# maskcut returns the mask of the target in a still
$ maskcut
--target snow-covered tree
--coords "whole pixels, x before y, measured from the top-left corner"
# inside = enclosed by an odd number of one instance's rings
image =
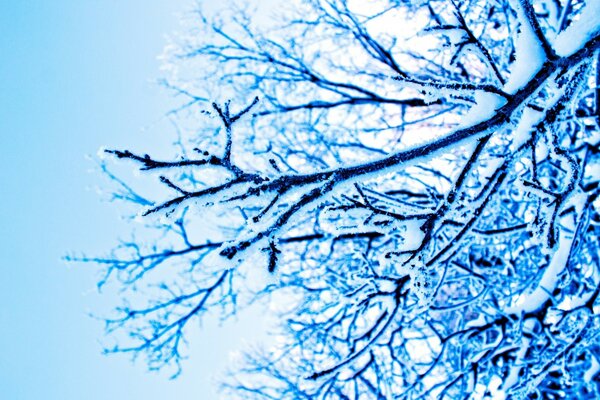
[[[185,32],[165,53],[165,85],[185,100],[168,115],[176,122],[179,135],[171,154],[148,155],[132,150],[106,150],[107,154],[141,169],[145,184],[137,189],[102,165],[116,186],[114,197],[137,204],[148,232],[122,244],[106,257],[83,259],[103,264],[106,274],[101,283],[121,286],[124,300],[106,326],[120,344],[106,351],[144,355],[151,369],[179,364],[188,327],[211,311],[229,316],[259,298],[281,323],[271,343],[244,355],[242,363],[223,380],[227,398],[270,399],[313,399],[596,398],[600,396],[600,205],[599,54],[600,0],[310,0],[280,5],[269,1],[269,14],[233,6],[219,13],[192,13]]]

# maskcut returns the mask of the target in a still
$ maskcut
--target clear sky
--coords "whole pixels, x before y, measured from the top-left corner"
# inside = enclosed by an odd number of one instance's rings
[[[126,356],[101,356],[102,324],[86,316],[87,311],[100,309],[113,301],[96,294],[95,283],[98,275],[91,265],[66,265],[60,258],[69,251],[82,250],[90,254],[99,254],[111,248],[127,231],[114,205],[103,203],[93,188],[103,183],[98,174],[89,172],[95,165],[84,156],[95,154],[101,145],[132,146],[168,134],[168,125],[160,122],[160,116],[168,110],[171,95],[151,82],[160,76],[158,57],[166,43],[165,36],[177,28],[177,17],[173,14],[189,7],[188,0],[4,0],[0,4],[0,390],[0,399],[14,400],[173,399],[214,399],[209,390],[210,373],[226,362],[227,350],[238,342],[230,327],[215,335],[211,328],[193,338],[190,361],[186,363],[183,375],[177,381],[169,381],[167,375],[148,374],[143,363],[131,364]]]

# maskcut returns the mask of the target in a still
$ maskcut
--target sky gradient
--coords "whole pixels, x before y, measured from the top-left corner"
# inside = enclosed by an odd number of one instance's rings
[[[116,206],[103,201],[93,188],[105,184],[86,155],[94,155],[101,146],[131,147],[170,135],[169,126],[161,117],[172,103],[169,94],[153,83],[160,76],[158,56],[167,42],[165,36],[178,28],[175,13],[187,10],[190,1],[130,0],[21,0],[3,1],[0,7],[1,61],[0,66],[0,183],[2,187],[0,201],[0,272],[0,398],[13,400],[176,399],[213,399],[209,384],[211,373],[218,367],[226,364],[228,351],[241,343],[230,324],[216,334],[211,324],[193,339],[183,375],[175,381],[168,381],[168,375],[147,373],[143,362],[132,364],[126,356],[101,356],[102,323],[87,316],[87,312],[105,309],[115,304],[114,299],[99,295],[95,289],[98,273],[92,265],[68,265],[60,259],[72,250],[97,255],[109,250],[128,230]]]

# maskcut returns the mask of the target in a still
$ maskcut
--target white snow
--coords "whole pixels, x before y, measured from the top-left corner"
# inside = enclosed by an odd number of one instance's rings
[[[493,375],[489,382],[488,387],[489,391],[491,395],[491,399],[502,400],[506,399],[506,393],[502,390],[501,389],[502,382],[503,382],[501,377],[497,375]]]
[[[504,87],[504,91],[510,94],[514,93],[528,83],[541,68],[546,58],[543,49],[536,36],[519,2],[514,0],[511,3],[518,13],[520,24],[516,40],[514,41],[515,47],[515,60],[510,69],[510,76]]]
[[[595,357],[591,357],[591,364],[590,368],[586,371],[583,378],[584,382],[591,382],[592,377],[600,370],[600,365],[596,359]]]
[[[550,298],[550,296],[557,284],[559,276],[566,266],[571,248],[574,238],[572,235],[560,230],[557,247],[550,263],[544,272],[542,279],[533,291],[528,294],[522,294],[512,306],[504,310],[505,313],[512,314],[519,314],[522,312],[532,312],[540,308],[542,304]],[[576,209],[577,216],[581,215],[585,202],[586,196],[582,193],[573,196],[571,203]]]
[[[583,47],[585,43],[600,32],[600,0],[588,0],[581,12],[579,19],[574,22],[556,37],[553,46],[555,51],[559,56],[564,57],[569,56]]]
[[[503,106],[506,102],[505,98],[497,94],[481,91],[476,92],[474,97],[476,104],[472,107],[469,110],[461,119],[460,127],[466,128],[489,119],[493,116],[496,110]]]
[[[513,132],[513,136],[511,146],[511,150],[514,151],[520,147],[530,138],[530,134],[534,126],[539,123],[542,118],[544,114],[538,111],[536,111],[528,107],[526,107],[523,111],[516,128]]]

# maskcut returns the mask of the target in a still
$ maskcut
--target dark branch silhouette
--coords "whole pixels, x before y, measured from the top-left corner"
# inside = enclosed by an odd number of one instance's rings
[[[152,370],[175,364],[179,372],[188,324],[214,310],[228,316],[257,299],[289,298],[289,303],[273,308],[281,323],[264,349],[246,352],[241,363],[222,381],[225,396],[250,399],[589,398],[600,397],[600,320],[599,173],[598,79],[599,25],[594,17],[600,8],[591,1],[496,0],[373,1],[310,0],[282,14],[277,27],[258,27],[245,10],[235,9],[210,17],[198,13],[201,30],[183,40],[171,60],[193,76],[174,75],[163,83],[186,100],[172,113],[183,133],[170,160],[127,150],[106,150],[109,155],[130,162],[160,184],[150,197],[101,166],[118,187],[114,197],[136,203],[151,235],[126,240],[107,257],[71,257],[100,264],[106,269],[101,285],[116,282],[123,287],[124,303],[106,323],[118,344],[107,351],[145,355]]]

